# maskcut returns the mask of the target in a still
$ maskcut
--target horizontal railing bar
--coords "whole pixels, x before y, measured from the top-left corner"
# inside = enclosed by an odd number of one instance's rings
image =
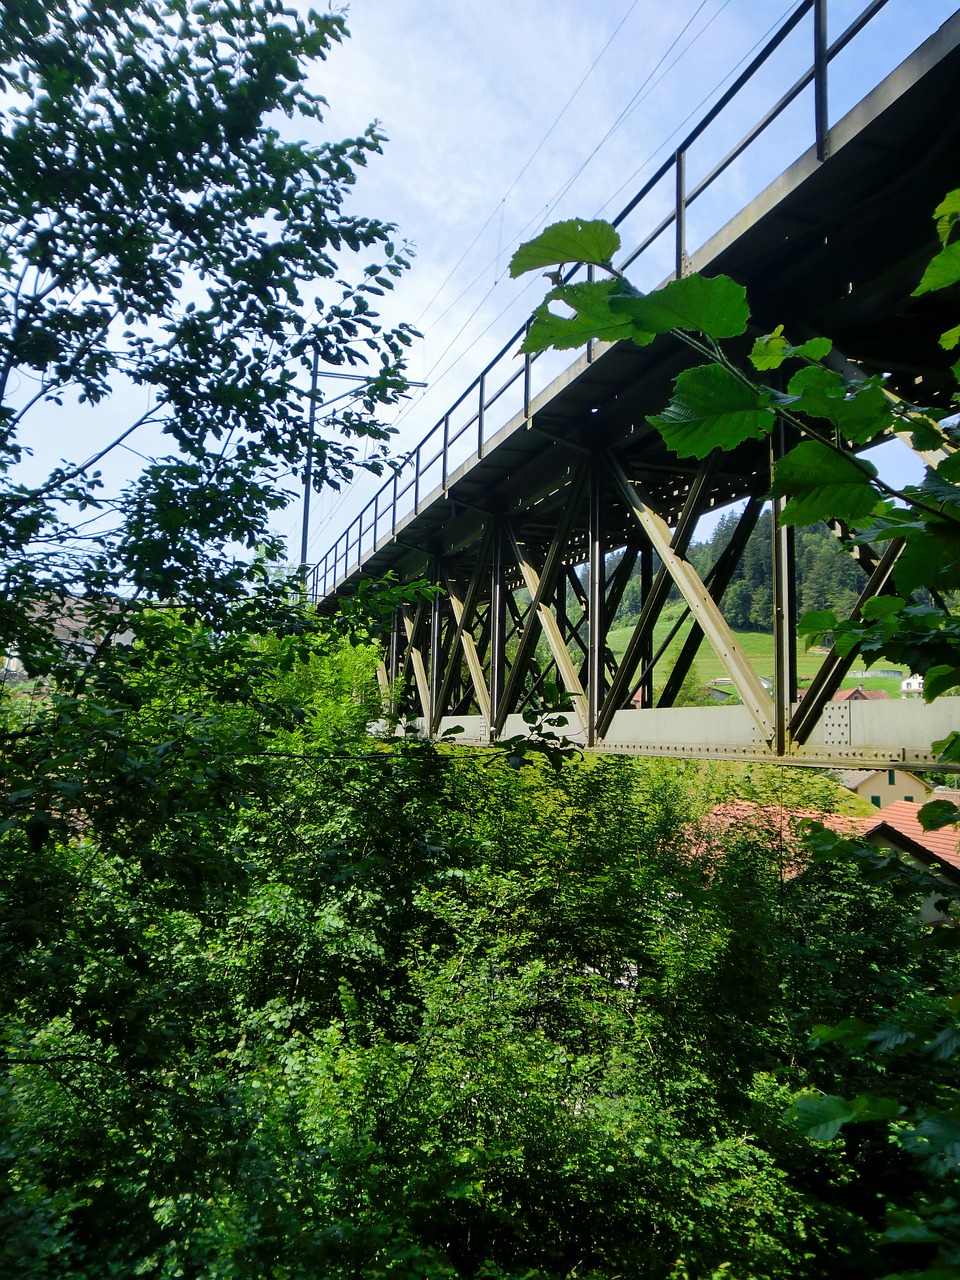
[[[710,186],[766,129],[786,108],[790,106],[815,79],[816,68],[812,65],[766,114],[731,150],[710,173],[700,180],[688,194],[687,201],[688,206]],[[867,10],[863,12],[827,50],[826,57],[828,62],[838,55],[863,28],[871,18],[887,4],[890,0],[874,0]]]
[[[665,217],[654,231],[650,233],[644,241],[623,260],[618,269],[624,271],[655,242],[664,231],[676,222],[676,210],[672,209]]]
[[[373,524],[365,533],[373,533],[375,546],[379,541],[378,530],[381,518],[389,522],[394,532],[400,517],[399,504],[430,468],[449,455],[450,448],[483,419],[485,414],[527,371],[544,352],[533,353],[488,399],[484,393],[486,378],[515,347],[528,330],[529,320],[525,320],[412,450],[403,463],[366,504],[324,558],[324,580],[329,574],[331,553],[336,587],[348,576],[351,550],[357,550],[357,566],[362,562],[363,523],[370,509],[374,509]],[[814,0],[803,0],[794,11],[671,154],[612,221],[619,227],[675,166],[677,155],[685,153],[703,134],[814,8]],[[816,71],[812,66],[685,197],[684,208],[689,208],[812,82]],[[833,61],[887,4],[889,0],[872,0],[826,50],[826,61]],[[674,208],[620,264],[620,271],[633,264],[678,218]],[[481,407],[450,436],[449,417],[480,388]],[[446,427],[447,440],[426,464],[422,460],[422,448]],[[582,269],[582,264],[574,264],[564,273],[563,283],[569,283]],[[415,461],[419,462],[406,484],[400,489],[398,479]],[[392,498],[381,513],[377,505],[392,487]],[[345,565],[338,578],[337,570],[341,557]]]

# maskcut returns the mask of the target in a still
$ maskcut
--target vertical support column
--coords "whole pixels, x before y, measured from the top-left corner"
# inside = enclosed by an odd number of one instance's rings
[[[598,716],[604,693],[604,664],[603,659],[605,635],[605,563],[603,541],[603,474],[600,456],[593,454],[590,464],[589,526],[588,652],[587,657],[587,734],[589,746],[595,746]]]
[[[827,79],[828,75],[827,40],[827,0],[814,0],[814,85],[815,107],[816,151],[819,162],[825,160],[829,153],[829,129]]]
[[[525,352],[523,358],[523,414],[530,426],[531,385],[532,357],[531,352]],[[525,328],[525,335],[529,334],[533,319],[527,321]]]
[[[433,736],[439,699],[440,683],[442,678],[441,663],[441,595],[437,591],[431,602],[430,631],[430,654],[429,685],[430,705],[426,713],[428,732]],[[439,556],[433,556],[431,578],[434,585],[441,583],[442,566]]]
[[[653,635],[651,631],[644,641],[639,656],[639,664],[644,676],[639,688],[641,708],[652,708],[654,704],[653,669]],[[653,586],[653,549],[648,539],[644,539],[640,554],[641,607],[645,606]]]
[[[486,377],[485,373],[481,373],[479,381],[478,426],[478,437],[477,454],[478,458],[483,458],[484,452],[485,410],[486,412],[485,397]]]
[[[567,605],[568,592],[567,571],[564,566],[557,578],[555,612],[559,632],[562,639],[565,644],[569,641],[570,635],[569,619]]]
[[[676,255],[675,272],[677,280],[682,278],[686,271],[685,233],[685,217],[686,211],[685,188],[685,154],[684,150],[677,150],[675,158],[676,193]]]
[[[505,532],[502,520],[496,517],[493,533],[491,556],[489,687],[490,717],[489,733],[492,741],[500,712],[505,680],[505,633],[506,621],[504,569],[505,565]]]
[[[592,363],[595,359],[596,339],[590,338],[587,343],[586,356],[588,363]],[[595,267],[592,263],[587,266],[587,281],[592,284],[595,280]]]
[[[395,610],[388,652],[388,674],[390,686],[393,691],[392,705],[391,709],[394,713],[398,710],[397,701],[398,692],[402,695],[402,691],[398,691],[397,686],[398,677],[400,668],[400,658],[403,630],[402,616],[399,608]]]
[[[313,352],[308,424],[308,435],[304,475],[304,493],[301,547],[301,567],[306,566],[308,553],[310,509],[313,481],[312,477],[318,378],[319,347],[315,344]]]
[[[795,540],[793,527],[780,527],[779,518],[785,505],[785,499],[779,498],[772,502],[772,534],[775,658],[774,687],[775,751],[778,756],[785,755],[793,702],[797,693],[797,662]],[[786,428],[782,421],[778,421],[771,438],[770,455],[771,469],[789,447]]]

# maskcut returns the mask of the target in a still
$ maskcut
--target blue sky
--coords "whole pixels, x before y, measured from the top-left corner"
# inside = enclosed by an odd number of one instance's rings
[[[666,5],[640,0],[489,0],[451,4],[425,0],[354,0],[347,19],[353,38],[320,69],[316,85],[330,101],[328,132],[351,133],[376,117],[391,141],[356,185],[357,206],[394,221],[416,250],[415,266],[382,311],[389,320],[409,319],[425,334],[410,356],[410,377],[431,384],[413,395],[396,416],[400,452],[424,435],[539,300],[541,281],[511,281],[505,271],[514,247],[546,223],[568,216],[613,216],[796,4],[769,0],[678,0]],[[934,0],[893,0],[831,71],[830,116],[835,121],[954,11],[955,5]],[[690,227],[695,244],[731,216],[811,142],[812,108],[808,97],[735,170]],[[809,64],[813,28],[806,19],[737,111],[722,119],[690,162],[693,173],[719,158]],[[347,496],[329,494],[313,505],[311,556],[322,555],[377,485],[364,478]],[[864,6],[852,0],[829,0],[829,38],[835,38]],[[289,534],[292,554],[299,548],[299,512],[291,509],[277,525]],[[902,474],[904,461],[888,463]]]
[[[540,299],[542,280],[510,281],[506,267],[516,245],[559,217],[613,216],[698,119],[770,33],[797,6],[794,0],[421,0],[353,0],[347,16],[352,37],[315,68],[311,84],[330,102],[322,137],[353,136],[377,118],[390,141],[359,177],[353,197],[356,211],[393,222],[416,252],[413,268],[381,308],[385,323],[412,322],[424,333],[411,352],[408,376],[429,386],[414,392],[396,415],[396,451],[403,453],[425,434]],[[955,10],[947,0],[891,0],[856,44],[833,65],[830,116],[835,120]],[[733,170],[690,219],[691,249],[737,211],[811,142],[812,112],[809,96]],[[146,407],[123,390],[95,412],[52,410],[37,421],[23,480],[37,479],[63,458],[77,462],[114,437]],[[812,56],[812,25],[807,18],[771,65],[689,159],[690,180],[720,157],[807,66]],[[349,493],[325,493],[313,506],[311,559],[321,556],[380,483],[365,476]],[[121,485],[161,443],[145,430],[107,458],[103,469],[108,485]],[[866,0],[829,0],[830,38],[837,37]],[[299,559],[300,501],[277,518],[276,529],[287,536],[291,560]],[[653,262],[645,288],[668,275],[670,264]],[[642,219],[631,224],[626,240],[642,235]],[[655,201],[644,216],[659,217]]]

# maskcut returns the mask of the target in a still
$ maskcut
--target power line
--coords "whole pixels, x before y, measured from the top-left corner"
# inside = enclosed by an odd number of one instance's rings
[[[421,312],[416,324],[417,328],[437,298],[443,291],[499,212],[501,216],[501,234],[503,210],[507,199],[516,187],[546,143],[577,96],[604,56],[625,23],[637,6],[640,0],[633,0],[628,9],[599,53],[516,176],[482,226]]]
[[[532,224],[538,224],[538,228],[544,224],[549,213],[570,189],[602,148],[636,108],[697,43],[729,4],[731,0],[725,0],[693,38],[681,51],[669,66],[664,66],[670,55],[709,2],[709,0],[701,0],[698,6],[646,77],[641,85],[621,111],[616,119],[585,159],[553,195],[540,213],[529,220],[524,228],[511,239],[510,246],[516,245],[528,232]],[[424,375],[424,380],[428,380],[447,355],[499,284],[500,280],[495,280],[474,306],[470,314]],[[476,277],[429,327],[431,330],[485,274],[491,264],[488,263]],[[425,395],[411,402],[395,421],[394,426],[398,425],[408,416],[411,411],[425,399]],[[431,389],[435,389],[452,370],[465,353],[461,353],[434,382]],[[514,300],[495,319],[494,323],[512,306],[519,295],[514,295]],[[617,31],[632,11],[633,6],[618,26]],[[489,323],[475,341],[486,333],[490,327]],[[718,84],[717,89],[728,79],[731,72]],[[608,47],[613,38],[612,36],[596,61]],[[529,160],[520,174],[524,173],[529,166]],[[664,142],[657,150],[661,150],[668,144]],[[483,226],[488,226],[493,216]],[[707,98],[717,91],[716,87]],[[574,95],[578,92],[584,81],[580,85]]]

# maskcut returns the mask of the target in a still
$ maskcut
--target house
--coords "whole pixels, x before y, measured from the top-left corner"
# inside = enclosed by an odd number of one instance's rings
[[[885,690],[864,689],[862,684],[852,689],[841,689],[833,695],[832,700],[837,701],[886,700],[890,697]]]
[[[889,700],[889,695],[885,690],[865,689],[861,683],[858,687],[847,689],[842,689],[833,694],[831,700],[843,702],[873,700]],[[805,691],[801,690],[796,695],[796,702],[802,701]]]
[[[922,805],[915,802],[899,801],[888,805],[873,817],[859,820],[858,836],[878,846],[896,849],[907,854],[956,882],[960,881],[960,834],[954,825],[931,831],[924,830],[919,821],[918,815]]]
[[[922,696],[924,687],[924,677],[912,674],[902,681],[901,680],[900,689],[901,697],[913,697]]]
[[[708,869],[721,857],[725,840],[729,832],[759,835],[773,847],[779,850],[783,858],[783,875],[790,880],[802,871],[806,858],[801,847],[802,827],[809,821],[819,822],[841,835],[852,838],[858,834],[858,823],[865,821],[849,815],[828,814],[817,810],[799,810],[780,805],[762,805],[753,801],[737,799],[718,803],[697,824],[691,824],[689,850],[691,858],[702,861]]]
[[[930,793],[930,787],[915,774],[903,769],[857,769],[840,771],[837,775],[838,782],[879,809],[897,801],[924,802]]]
[[[723,856],[724,838],[732,828],[741,833],[752,831],[762,836],[779,854],[782,879],[791,881],[805,869],[806,857],[802,846],[801,826],[811,819],[839,835],[898,852],[955,885],[960,885],[960,833],[956,826],[925,832],[917,816],[922,806],[919,802],[895,801],[873,816],[861,817],[788,809],[781,806],[762,806],[753,802],[738,800],[717,805],[691,832],[690,855],[703,863],[708,875]],[[932,893],[919,905],[919,919],[928,926],[949,923],[938,894]]]

